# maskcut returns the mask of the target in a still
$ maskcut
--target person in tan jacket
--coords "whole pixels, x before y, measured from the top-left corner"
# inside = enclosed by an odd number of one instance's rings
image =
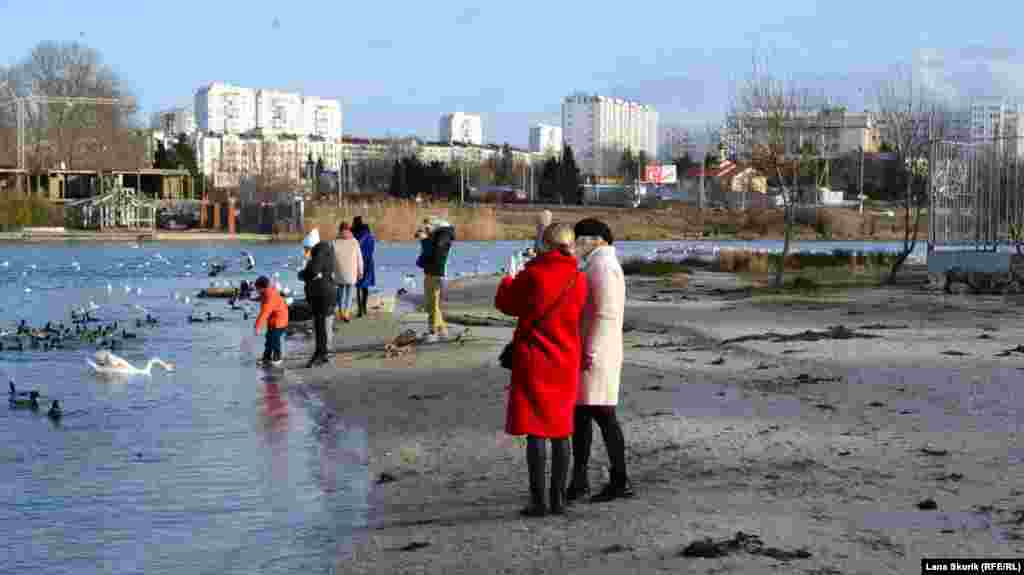
[[[351,322],[352,295],[356,284],[363,274],[364,264],[361,250],[358,240],[354,239],[350,223],[342,222],[339,227],[339,236],[333,243],[336,270],[335,280],[337,284],[337,319],[347,322]]]
[[[602,433],[611,466],[610,481],[591,501],[602,502],[633,496],[633,490],[626,471],[624,435],[616,415],[623,362],[623,330],[625,299],[625,283],[623,270],[618,260],[610,228],[599,220],[587,218],[577,223],[575,227],[577,256],[581,258],[587,276],[589,295],[581,317],[582,357],[582,374],[577,402],[574,412],[573,457],[573,474],[566,501],[576,500],[590,492],[587,470],[592,438],[592,422],[596,422]]]

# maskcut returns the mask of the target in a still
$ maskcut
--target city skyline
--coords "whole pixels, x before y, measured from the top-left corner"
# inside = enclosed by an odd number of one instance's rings
[[[402,7],[400,20],[385,6],[310,2],[289,11],[273,2],[178,3],[176,11],[200,15],[185,29],[161,28],[170,40],[154,42],[154,24],[167,21],[164,6],[140,4],[128,14],[111,5],[88,6],[50,0],[26,4],[5,3],[0,9],[6,20],[30,22],[58,12],[62,17],[48,20],[45,39],[34,26],[12,26],[0,40],[5,66],[23,58],[40,39],[77,40],[97,49],[139,97],[143,114],[190,104],[196,87],[216,80],[340,99],[346,116],[345,132],[356,136],[413,135],[433,139],[440,114],[456,111],[480,113],[487,142],[527,146],[529,127],[537,123],[558,124],[560,99],[574,91],[620,97],[653,105],[659,112],[662,127],[721,124],[736,84],[749,73],[754,52],[771,60],[773,73],[822,86],[856,111],[871,102],[872,85],[891,76],[890,65],[913,64],[920,82],[940,94],[1020,97],[1024,88],[1024,46],[1015,34],[1013,14],[1022,14],[1022,8],[1001,5],[1000,19],[992,19],[982,10],[966,11],[955,19],[921,13],[916,5],[870,1],[856,10],[813,2],[795,2],[782,7],[743,2],[730,12],[727,35],[715,26],[688,25],[698,21],[714,22],[718,7],[657,2],[634,14],[531,2],[475,8],[447,2]],[[634,30],[641,39],[629,42],[587,41],[589,35],[543,22],[576,22],[580,31]],[[509,44],[501,40],[516,27],[545,31],[547,42]],[[346,29],[344,34],[326,33],[331,21]],[[984,36],[965,39],[963,30],[985,30]],[[415,31],[431,30],[429,42]],[[127,18],[144,25],[128,25]]]

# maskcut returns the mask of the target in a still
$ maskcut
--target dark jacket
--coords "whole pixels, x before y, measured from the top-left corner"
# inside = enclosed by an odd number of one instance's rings
[[[429,242],[429,250],[424,245],[424,251],[418,264],[423,270],[425,274],[435,276],[445,276],[448,258],[452,244],[455,240],[455,231],[453,227],[443,227],[434,231],[431,235]]]
[[[311,251],[311,256],[304,269],[299,272],[298,277],[305,283],[304,290],[306,298],[314,314],[326,314],[334,307],[336,300],[336,286],[333,279],[335,264],[333,250],[330,242],[321,241]]]
[[[367,288],[375,286],[375,266],[374,262],[375,238],[368,229],[363,228],[354,233],[355,237],[359,242],[363,260],[363,276],[358,280],[356,284],[358,288]]]

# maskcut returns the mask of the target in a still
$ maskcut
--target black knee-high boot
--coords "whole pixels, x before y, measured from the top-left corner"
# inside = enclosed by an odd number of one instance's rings
[[[552,464],[551,481],[549,493],[551,514],[565,514],[566,492],[566,480],[569,468],[569,438],[560,439],[551,439]]]
[[[566,494],[566,499],[569,503],[590,493],[590,489],[587,470],[592,441],[592,418],[587,406],[576,406],[574,413],[574,433],[572,437],[572,450],[573,472],[572,478]]]
[[[527,442],[527,458],[530,492],[530,504],[521,511],[521,515],[529,517],[539,517],[547,514],[544,499],[546,467],[545,456],[546,446],[543,438],[528,435]]]

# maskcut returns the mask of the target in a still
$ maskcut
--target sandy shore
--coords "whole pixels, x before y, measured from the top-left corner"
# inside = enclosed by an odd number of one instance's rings
[[[352,555],[339,558],[338,573],[765,573],[840,574],[918,573],[921,557],[1022,556],[1024,532],[1024,451],[1018,437],[1024,399],[1018,368],[1024,368],[1024,354],[996,355],[1016,346],[1021,334],[1017,301],[1001,297],[948,296],[916,286],[857,292],[839,298],[745,298],[733,276],[697,272],[686,290],[671,289],[655,280],[631,279],[621,413],[627,435],[629,466],[639,494],[632,500],[572,506],[568,517],[524,520],[516,514],[528,497],[523,444],[502,432],[508,373],[496,365],[496,356],[512,330],[481,319],[501,316],[492,310],[494,280],[466,281],[450,290],[449,312],[474,325],[457,341],[424,346],[389,359],[380,344],[405,329],[426,327],[422,313],[341,327],[334,370],[295,370],[297,383],[312,385],[341,416],[367,427],[369,439],[368,468],[374,479],[383,479],[372,492],[370,525],[357,535]],[[728,538],[738,531],[760,535],[766,546],[807,550],[812,557],[787,562],[741,552],[714,560],[678,556],[686,545],[703,537]],[[810,330],[803,341],[722,343],[734,338],[775,332],[784,338]],[[595,487],[605,481],[607,462],[600,440],[596,440],[590,478]],[[875,338],[818,339],[829,326],[841,325],[853,331],[831,330],[834,337],[866,334]],[[938,509],[917,509],[928,498]]]

